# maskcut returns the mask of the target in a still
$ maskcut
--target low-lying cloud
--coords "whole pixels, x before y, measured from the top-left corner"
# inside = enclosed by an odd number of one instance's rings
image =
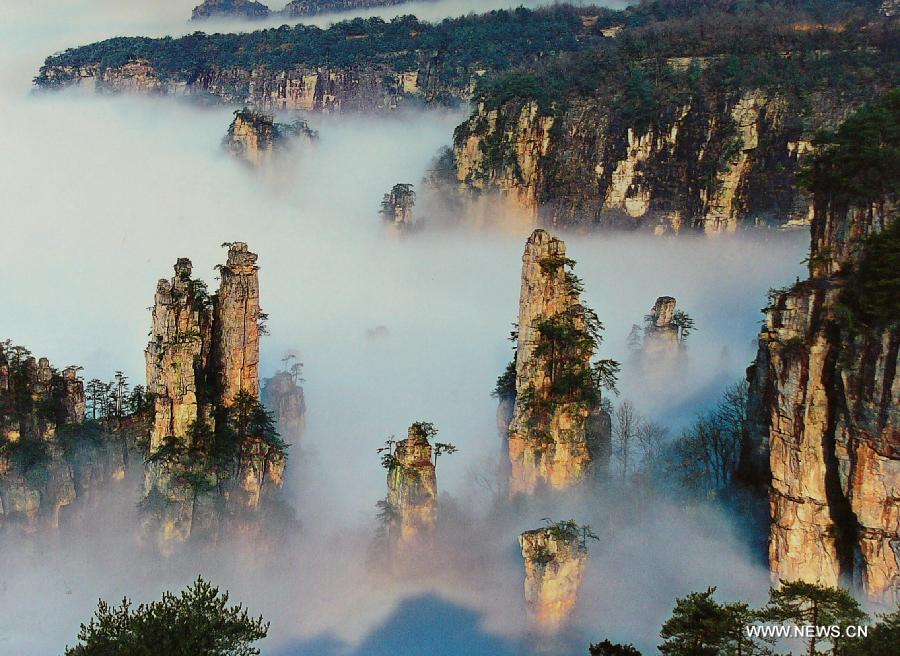
[[[372,638],[385,629],[412,654],[414,640],[437,640],[435,631],[474,631],[471,644],[519,651],[525,630],[521,565],[514,536],[550,515],[591,523],[599,533],[573,635],[572,653],[586,652],[586,641],[607,635],[650,647],[677,594],[719,583],[725,596],[759,597],[767,582],[743,541],[714,510],[691,516],[664,499],[623,499],[615,490],[586,500],[560,497],[513,509],[497,501],[489,488],[500,448],[490,390],[512,354],[506,338],[516,318],[522,248],[532,227],[497,216],[499,229],[434,223],[406,238],[385,230],[377,214],[382,194],[398,181],[418,183],[433,154],[449,141],[462,113],[434,111],[380,117],[310,116],[321,141],[283,156],[274,170],[255,173],[224,155],[219,145],[232,115],[229,108],[200,108],[170,99],[102,97],[77,92],[29,95],[27,82],[51,42],[67,44],[107,35],[130,23],[136,33],[163,16],[189,16],[190,2],[104,4],[89,11],[75,2],[5,15],[21,22],[23,31],[0,46],[15,64],[0,77],[4,130],[0,131],[3,256],[0,333],[61,365],[82,364],[87,377],[109,377],[117,368],[143,383],[143,355],[156,280],[170,276],[176,257],[188,256],[212,288],[224,241],[245,240],[260,257],[262,300],[272,335],[263,340],[263,374],[274,373],[285,350],[297,348],[306,366],[307,428],[290,468],[287,492],[303,528],[277,550],[236,542],[162,561],[133,547],[136,480],[69,527],[65,536],[3,537],[4,566],[0,578],[0,651],[25,655],[59,653],[91,613],[97,597],[151,599],[165,589],[181,588],[201,571],[272,622],[269,653],[383,653]],[[564,235],[591,304],[607,327],[602,355],[624,361],[620,395],[674,431],[742,374],[751,357],[767,288],[792,282],[809,241],[805,234],[772,232],[751,236],[657,238],[645,235]],[[445,523],[431,578],[392,582],[367,570],[365,557],[374,527],[374,504],[386,491],[375,448],[419,418],[433,422],[461,452],[442,460],[438,471]],[[651,381],[628,366],[627,334],[660,295],[673,295],[697,322],[685,370],[664,370]],[[443,614],[403,644],[403,629],[424,607]],[[73,15],[68,32],[59,24]]]

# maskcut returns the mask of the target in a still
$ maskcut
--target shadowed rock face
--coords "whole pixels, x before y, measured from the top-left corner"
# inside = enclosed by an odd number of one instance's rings
[[[525,599],[534,626],[540,633],[555,633],[564,628],[576,606],[588,556],[587,550],[577,537],[570,539],[557,535],[549,528],[523,532],[519,538],[525,569]]]
[[[408,437],[398,443],[394,452],[395,464],[389,469],[387,482],[388,488],[387,502],[396,515],[389,528],[390,547],[398,554],[430,545],[438,519],[437,485],[434,465],[432,461],[432,447],[424,431],[415,425],[408,430]]]
[[[280,433],[295,439],[301,436],[305,425],[306,402],[303,388],[295,382],[291,374],[287,371],[283,371],[266,380],[261,395],[261,399],[266,407],[274,414]]]
[[[896,227],[897,213],[896,196],[890,194],[871,203],[847,203],[825,191],[816,193],[810,260],[810,278],[773,295],[760,336],[757,359],[749,370],[749,438],[742,451],[740,479],[769,493],[771,523],[769,557],[773,580],[792,580],[861,586],[870,599],[895,603],[900,597],[900,379],[897,374],[900,357],[900,328],[896,319],[869,329],[855,329],[846,321],[848,274],[866,258],[870,242],[866,237]]]
[[[527,242],[523,262],[515,372],[516,399],[508,433],[508,447],[511,467],[509,494],[532,493],[542,486],[562,489],[574,486],[587,478],[596,459],[601,461],[608,457],[608,434],[601,429],[605,425],[599,403],[569,402],[554,390],[554,377],[566,373],[555,371],[551,353],[539,353],[541,337],[539,326],[543,320],[572,316],[573,326],[583,325],[583,313],[578,294],[567,277],[565,243],[543,230],[536,230]],[[566,366],[588,366],[593,353],[585,351],[577,356],[579,361]]]

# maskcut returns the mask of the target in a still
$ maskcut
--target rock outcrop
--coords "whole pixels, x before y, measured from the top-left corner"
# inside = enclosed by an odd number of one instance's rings
[[[669,296],[658,297],[646,320],[644,330],[642,350],[644,354],[654,357],[658,355],[663,355],[677,353],[680,347],[679,330],[674,320],[676,311],[676,299]]]
[[[391,191],[384,195],[381,206],[381,216],[385,222],[401,230],[409,230],[416,227],[416,219],[414,215],[414,209],[416,201],[416,194],[412,184],[398,183],[392,187]]]
[[[281,371],[265,381],[261,394],[261,399],[266,408],[273,413],[280,434],[296,439],[302,435],[305,425],[306,404],[303,388],[289,371]]]
[[[428,547],[432,541],[438,518],[437,484],[434,463],[432,459],[432,446],[428,439],[430,425],[417,423],[409,428],[408,437],[396,444],[388,471],[387,484],[388,489],[387,504],[391,514],[388,530],[389,547],[395,555]]]
[[[757,359],[749,371],[750,438],[744,445],[739,475],[746,484],[768,490],[771,522],[769,556],[773,579],[860,586],[871,599],[897,603],[900,593],[900,379],[897,375],[900,347],[900,327],[896,313],[896,272],[898,233],[896,183],[889,163],[874,169],[866,163],[860,174],[857,162],[882,148],[897,148],[879,128],[880,115],[900,125],[900,95],[880,107],[882,114],[858,113],[838,133],[835,145],[824,146],[814,168],[815,212],[813,220],[809,279],[772,295],[760,336]],[[879,188],[878,174],[887,178]]]
[[[585,481],[593,472],[606,468],[609,456],[609,416],[600,408],[600,396],[591,362],[599,341],[599,324],[594,313],[582,305],[579,298],[580,282],[566,269],[574,264],[566,255],[565,243],[543,230],[536,230],[527,241],[523,261],[515,367],[515,399],[512,419],[508,427],[508,451],[511,465],[509,494],[532,493],[543,486],[559,489],[571,487]]]
[[[208,296],[204,282],[192,278],[192,264],[183,257],[176,262],[174,278],[159,280],[154,304],[151,340],[146,350],[147,387],[155,402],[155,419],[150,435],[150,455],[144,483],[145,497],[143,505],[148,519],[148,527],[157,533],[163,546],[192,537],[217,537],[222,517],[219,507],[224,503],[237,513],[258,510],[267,495],[280,489],[285,458],[283,445],[259,402],[259,343],[261,319],[257,259],[244,242],[230,243],[226,264],[219,267],[221,282],[217,294]],[[231,461],[223,466],[222,458]]]
[[[309,144],[318,138],[316,131],[312,130],[305,121],[296,121],[290,124],[275,123],[273,116],[260,113],[250,109],[235,111],[235,117],[228,129],[223,145],[231,154],[242,159],[257,168],[265,165],[270,161],[277,150],[301,140]]]
[[[571,534],[550,527],[523,532],[519,538],[525,569],[525,598],[534,628],[540,633],[553,634],[564,628],[576,606],[588,557],[588,551],[584,542],[576,532]]]
[[[90,494],[109,481],[122,478],[127,462],[123,432],[115,435],[96,426],[90,431],[85,425],[85,387],[74,366],[58,372],[46,358],[36,359],[25,349],[6,342],[0,345],[0,525],[15,523],[28,532],[59,526],[61,510],[89,498]]]
[[[264,4],[250,0],[206,0],[192,10],[191,20],[203,20],[211,18],[229,18],[260,19],[267,18],[270,14],[269,8]]]

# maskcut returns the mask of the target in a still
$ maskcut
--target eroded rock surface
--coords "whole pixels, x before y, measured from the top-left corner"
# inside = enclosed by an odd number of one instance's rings
[[[396,446],[393,463],[388,472],[387,484],[388,488],[387,503],[393,514],[392,522],[388,528],[390,547],[396,554],[429,546],[432,540],[438,517],[437,483],[434,464],[432,460],[432,449],[426,430],[418,423],[409,428],[407,439],[400,441]]]
[[[757,359],[748,371],[751,438],[743,447],[740,476],[744,482],[769,492],[771,525],[769,555],[773,579],[810,581],[831,585],[858,585],[872,599],[896,603],[900,595],[900,378],[897,374],[900,333],[897,317],[866,319],[851,289],[854,273],[877,249],[883,258],[888,241],[873,241],[873,234],[892,235],[896,249],[897,203],[895,190],[863,202],[846,196],[830,183],[817,190],[812,232],[809,279],[773,294],[760,337]],[[875,284],[878,276],[891,275],[868,268],[867,285]],[[885,300],[871,306],[876,313]]]
[[[541,633],[555,633],[564,628],[576,606],[583,579],[589,551],[578,536],[562,536],[550,528],[545,528],[523,532],[519,538],[525,569],[525,597],[534,627]]]
[[[552,342],[557,334],[573,334],[587,329],[588,310],[581,305],[577,286],[567,269],[572,263],[566,256],[566,244],[543,230],[536,230],[527,242],[523,260],[515,370],[515,401],[508,433],[508,449],[511,466],[509,494],[532,493],[544,486],[559,489],[571,487],[587,479],[597,469],[608,465],[609,449],[608,416],[600,407],[599,396],[582,387],[586,382],[585,372],[590,370],[594,348],[578,347],[566,342]],[[577,379],[574,385],[562,385],[559,381]]]

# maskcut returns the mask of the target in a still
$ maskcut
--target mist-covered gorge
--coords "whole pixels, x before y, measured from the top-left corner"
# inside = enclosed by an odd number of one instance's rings
[[[264,654],[376,654],[430,649],[437,653],[532,654],[540,644],[558,653],[582,654],[603,637],[652,653],[675,599],[716,584],[718,598],[762,605],[772,576],[765,548],[771,508],[759,501],[698,475],[694,436],[746,401],[738,384],[760,348],[758,332],[768,289],[807,279],[808,229],[667,234],[574,230],[547,225],[546,243],[565,243],[565,250],[531,259],[523,285],[548,288],[547,306],[592,308],[604,331],[592,357],[619,362],[616,389],[597,398],[529,397],[529,387],[574,393],[582,389],[542,378],[554,357],[530,358],[523,347],[518,422],[523,456],[512,462],[505,436],[516,409],[490,394],[530,331],[522,329],[523,256],[536,228],[534,218],[482,194],[465,202],[421,182],[434,157],[470,115],[467,109],[401,107],[380,113],[279,113],[260,130],[239,123],[235,131],[253,167],[222,146],[239,107],[193,104],[175,94],[98,94],[76,85],[56,93],[27,94],[29,80],[46,54],[63,45],[144,30],[115,21],[86,37],[77,24],[71,37],[8,38],[1,47],[18,65],[3,72],[0,102],[13,129],[0,134],[7,161],[0,183],[6,271],[17,273],[0,284],[1,332],[58,367],[80,364],[84,385],[127,375],[131,388],[154,381],[161,409],[138,430],[128,467],[103,459],[121,447],[114,420],[89,458],[98,490],[60,506],[60,529],[30,529],[20,516],[4,524],[0,646],[25,654],[58,653],[71,642],[99,599],[147,601],[183,588],[201,573],[272,623]],[[826,501],[853,507],[878,488],[843,475],[845,463],[861,475],[891,458],[861,458],[864,448],[881,449],[895,434],[869,429],[890,414],[886,365],[859,372],[806,352],[799,318],[838,311],[821,301],[841,284],[808,281],[773,298],[757,366],[765,421],[753,428],[761,441],[772,426],[815,484],[827,480]],[[197,437],[197,418],[209,417],[208,429],[227,425],[228,387],[246,390],[278,413],[288,458],[277,484],[264,457],[230,460],[238,474],[218,482],[215,469],[182,468],[181,481],[204,501],[170,493],[154,531],[139,513],[155,479],[136,438]],[[816,424],[837,440],[823,470],[807,445],[820,435],[786,430],[779,398],[794,406],[796,426],[806,360],[823,365],[827,414],[845,422]],[[397,230],[379,215],[380,204],[398,185],[415,185],[415,230]],[[817,540],[831,539],[833,523],[797,524],[784,536],[811,535],[797,554],[779,551],[785,564],[818,559]],[[857,541],[841,541],[837,559],[887,543],[869,517]],[[287,138],[277,147],[258,137],[301,117],[319,138]],[[861,235],[860,224],[840,218],[887,216],[882,210],[830,214],[820,230]],[[387,565],[373,554],[380,527],[410,539]],[[890,330],[883,339],[859,337],[859,353],[893,353]],[[519,464],[530,489],[509,495],[510,472]],[[842,414],[836,378],[849,380],[851,414]],[[382,500],[401,508],[397,524],[381,524]],[[77,466],[63,454],[55,460],[79,487]],[[584,352],[579,348],[563,373],[583,373]],[[828,354],[841,347],[813,322]],[[778,507],[789,517],[797,497],[789,490]],[[729,114],[731,95],[706,120]],[[798,321],[779,321],[796,299]],[[553,407],[548,431],[538,410]],[[205,517],[228,517],[213,531]],[[396,460],[380,461],[387,441]],[[844,240],[821,234],[823,248]],[[34,416],[26,403],[16,425]],[[548,481],[561,483],[555,493],[540,489]],[[46,495],[51,508],[68,494]],[[768,127],[765,110],[753,125]],[[89,397],[84,424],[93,424]],[[106,7],[91,19],[101,26]]]

